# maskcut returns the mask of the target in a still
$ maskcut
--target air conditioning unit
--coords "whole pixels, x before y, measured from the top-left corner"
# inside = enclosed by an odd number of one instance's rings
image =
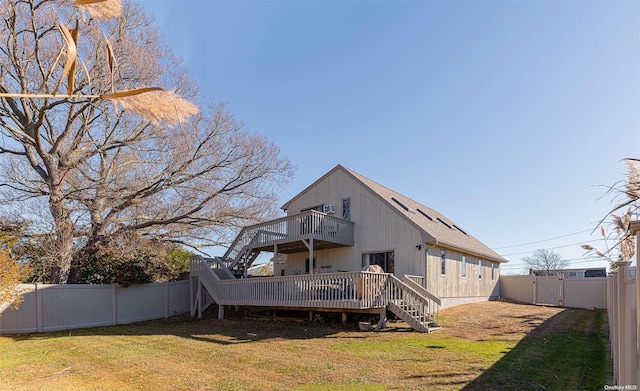
[[[324,213],[329,214],[335,214],[335,205],[330,204],[326,204],[325,206],[324,204]]]

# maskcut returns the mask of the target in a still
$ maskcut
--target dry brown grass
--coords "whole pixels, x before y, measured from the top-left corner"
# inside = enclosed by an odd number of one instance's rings
[[[0,338],[0,353],[1,389],[48,389],[65,390],[88,389],[116,389],[141,390],[164,389],[184,390],[199,389],[232,390],[340,390],[345,389],[384,390],[461,389],[478,377],[502,358],[526,335],[551,323],[546,321],[561,313],[562,309],[493,302],[460,306],[442,311],[443,330],[425,335],[405,330],[402,323],[395,324],[396,328],[387,332],[369,333],[355,331],[355,324],[347,328],[334,325],[236,319],[221,321],[213,319],[194,320],[184,318],[122,326]],[[546,332],[555,332],[551,327]]]

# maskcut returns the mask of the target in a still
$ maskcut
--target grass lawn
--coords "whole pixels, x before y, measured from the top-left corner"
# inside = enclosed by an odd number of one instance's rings
[[[0,389],[110,390],[114,389],[141,390],[183,390],[200,389],[223,390],[403,390],[447,389],[496,390],[603,389],[608,371],[606,355],[606,313],[598,311],[578,310],[490,302],[460,306],[441,311],[442,330],[425,335],[400,328],[379,333],[355,331],[356,327],[235,319],[226,320],[179,318],[128,325],[61,332],[0,337]]]

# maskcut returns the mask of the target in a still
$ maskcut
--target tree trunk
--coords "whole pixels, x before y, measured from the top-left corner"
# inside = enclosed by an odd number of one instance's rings
[[[54,221],[56,236],[54,245],[56,258],[55,262],[59,269],[58,273],[52,277],[53,283],[60,284],[67,284],[71,267],[73,247],[73,222],[71,218],[70,212],[65,204],[64,199],[61,195],[56,194],[52,194],[49,205]]]

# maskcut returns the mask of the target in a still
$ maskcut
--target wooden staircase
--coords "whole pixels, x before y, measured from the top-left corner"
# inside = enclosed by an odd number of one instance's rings
[[[235,278],[240,278],[244,277],[247,270],[256,259],[260,253],[260,251],[256,251],[254,247],[258,241],[258,237],[261,233],[259,230],[244,228],[236,238],[232,244],[222,257],[220,257],[224,266],[231,271]]]
[[[437,330],[441,327],[438,323],[440,299],[433,295],[421,286],[405,276],[400,280],[390,274],[389,279],[388,294],[391,296],[387,298],[387,309],[399,317],[417,331],[426,333]]]

